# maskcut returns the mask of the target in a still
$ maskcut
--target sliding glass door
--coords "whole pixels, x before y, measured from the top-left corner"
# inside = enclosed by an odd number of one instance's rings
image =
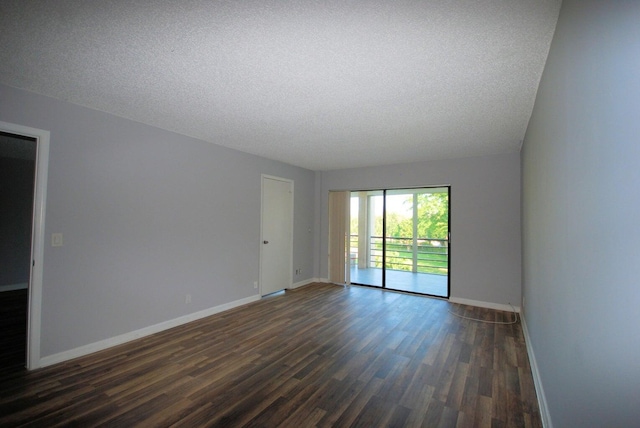
[[[444,187],[433,188],[399,189],[351,192],[349,253],[350,279],[351,283],[444,297],[449,297],[449,187]]]
[[[351,192],[350,219],[350,283],[379,287],[383,287],[383,242],[382,235],[384,204],[384,191],[366,191],[362,192]]]

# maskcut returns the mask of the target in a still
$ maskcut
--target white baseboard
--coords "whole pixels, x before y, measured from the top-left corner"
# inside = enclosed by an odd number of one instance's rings
[[[22,283],[13,284],[5,285],[1,285],[0,288],[0,292],[11,291],[17,290],[28,289],[28,284],[29,283],[26,282]]]
[[[451,297],[447,300],[453,303],[461,304],[485,308],[511,312],[514,310],[518,313],[522,312],[520,306],[512,306],[508,304],[501,304],[474,300],[454,297]],[[317,282],[326,283],[330,283],[327,278],[316,278],[312,281]],[[390,290],[393,291],[400,291],[398,290]]]
[[[467,299],[454,297],[450,297],[449,300],[452,303],[462,304],[467,305],[485,308],[511,312],[515,309],[516,313],[520,313],[520,307],[515,305],[503,304],[488,302]]]
[[[527,351],[536,393],[538,400],[539,409],[541,416],[542,424],[544,428],[553,428],[553,426],[541,380],[538,368],[537,363],[531,343],[526,323],[525,317],[521,315],[520,317]]]
[[[293,288],[297,288],[297,287],[313,283],[329,283],[328,279],[324,278],[319,278],[316,277],[303,281],[299,283],[294,284]],[[302,285],[297,285],[297,284],[301,284]]]
[[[315,282],[319,282],[318,280],[314,278],[310,278],[310,279],[305,280],[292,284],[292,286],[287,289],[296,289],[310,284]]]
[[[315,278],[315,282],[330,284],[341,286],[342,286],[351,285],[349,284],[344,284],[332,282],[327,278]]]
[[[127,333],[62,352],[44,357],[40,359],[39,367],[45,367],[96,352],[156,333],[191,322],[203,318],[243,305],[260,300],[259,294],[217,306],[160,323]]]

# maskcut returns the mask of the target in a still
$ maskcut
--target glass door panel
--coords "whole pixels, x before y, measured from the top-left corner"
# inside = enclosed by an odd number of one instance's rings
[[[449,295],[448,278],[449,254],[449,188],[396,189],[387,191],[385,203],[385,268],[385,288],[445,297]]]
[[[350,245],[349,258],[351,283],[378,287],[383,287],[383,241],[382,237],[383,211],[384,200],[382,191],[362,191],[360,192],[351,192],[350,221]]]

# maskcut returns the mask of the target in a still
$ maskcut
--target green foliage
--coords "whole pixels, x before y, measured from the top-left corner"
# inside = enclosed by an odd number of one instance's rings
[[[350,234],[353,235],[357,235],[358,233],[358,218],[356,217],[351,217],[350,222]]]
[[[427,194],[419,194],[417,198],[418,212],[418,237],[441,239],[448,239],[448,195],[444,193],[429,193]]]
[[[445,193],[427,193],[417,195],[418,222],[417,225],[418,238],[448,239],[448,195]],[[386,236],[397,237],[413,237],[413,219],[403,217],[396,213],[391,213],[387,215],[387,231]],[[382,236],[382,218],[376,218],[376,226],[375,235]],[[408,195],[405,203],[409,206],[410,210],[413,210],[413,197]]]
[[[438,242],[427,240],[448,240],[448,193],[424,193],[417,195],[417,238],[424,241],[419,242],[417,272],[447,275],[448,257],[448,247],[446,243],[441,247]],[[412,271],[412,257],[413,252],[412,241],[414,228],[412,216],[403,215],[397,212],[387,212],[386,227],[386,234],[382,229],[382,217],[378,216],[374,220],[372,235],[379,237],[384,236],[392,238],[406,238],[387,241],[387,269]],[[371,267],[382,268],[382,243],[379,239],[372,244]],[[406,195],[404,202],[408,212],[413,212],[414,195]],[[352,218],[350,227],[352,236],[358,234],[357,224],[358,218]]]
[[[448,239],[448,194],[444,193],[425,193],[417,195],[418,220],[417,229],[419,238]],[[413,219],[409,217],[405,217],[395,212],[389,212],[386,219],[387,232],[384,236],[397,237],[413,237]],[[378,236],[383,236],[382,225],[382,217],[379,216],[374,219],[374,229],[371,235]],[[351,218],[350,231],[351,234],[358,234],[358,218]],[[404,202],[407,206],[409,211],[413,210],[413,196],[408,194]]]

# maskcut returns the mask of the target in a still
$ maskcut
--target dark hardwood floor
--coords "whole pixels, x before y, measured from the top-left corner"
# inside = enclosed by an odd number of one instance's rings
[[[271,296],[260,301],[75,360],[31,372],[7,373],[0,378],[0,426],[170,426],[341,427],[358,426],[492,427],[541,426],[536,397],[520,324],[504,325],[481,323],[455,317],[449,311],[487,320],[510,320],[510,313],[452,304],[446,301],[362,287],[342,287],[325,284],[315,284]]]

